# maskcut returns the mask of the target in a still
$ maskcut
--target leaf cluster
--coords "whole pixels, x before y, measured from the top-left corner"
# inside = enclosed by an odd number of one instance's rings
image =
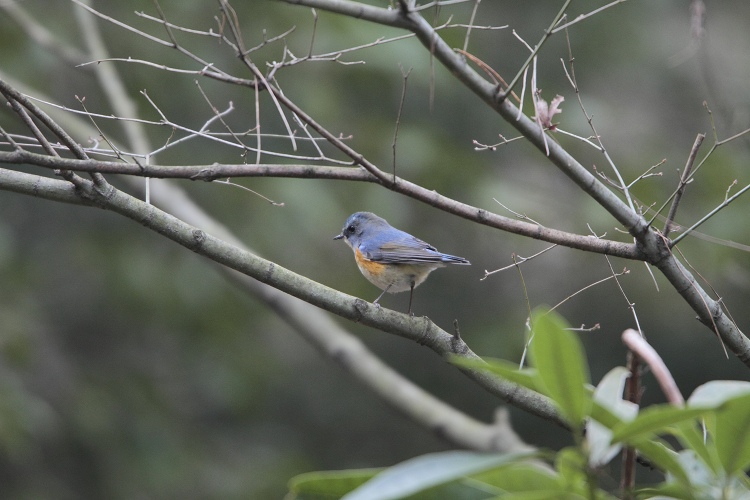
[[[553,401],[569,425],[575,444],[555,452],[492,454],[456,451],[424,455],[405,461],[390,468],[306,473],[290,480],[288,498],[300,500],[343,498],[350,500],[450,498],[464,499],[515,498],[616,498],[599,484],[601,469],[625,448],[633,448],[643,463],[662,471],[665,480],[655,485],[644,485],[627,494],[645,498],[664,497],[685,499],[708,498],[746,498],[750,493],[750,482],[744,472],[750,467],[750,383],[734,381],[712,381],[697,388],[684,406],[667,404],[653,405],[639,412],[638,406],[621,398],[629,371],[623,367],[613,368],[595,387],[591,386],[588,367],[582,344],[563,319],[554,312],[539,310],[532,317],[534,339],[530,347],[530,367],[521,369],[505,360],[478,361],[455,358],[453,362],[462,367],[483,370],[537,392]]]

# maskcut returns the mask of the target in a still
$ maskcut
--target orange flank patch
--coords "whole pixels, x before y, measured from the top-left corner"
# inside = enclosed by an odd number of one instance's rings
[[[358,265],[363,273],[366,273],[374,277],[376,277],[380,275],[384,272],[386,265],[369,260],[362,254],[358,248],[355,251],[355,258]]]

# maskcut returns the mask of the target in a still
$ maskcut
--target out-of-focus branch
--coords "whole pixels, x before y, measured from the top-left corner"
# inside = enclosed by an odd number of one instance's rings
[[[506,416],[488,425],[474,419],[434,397],[385,364],[358,339],[317,309],[304,302],[296,300],[272,288],[264,286],[242,274],[222,267],[223,274],[240,287],[265,303],[315,347],[398,411],[443,439],[461,447],[482,451],[488,451],[505,453],[531,451],[532,447],[524,443],[513,431]]]
[[[21,2],[6,1],[0,3],[0,10],[4,11],[10,19],[16,22],[23,31],[36,43],[55,54],[72,67],[86,62],[86,57],[82,52],[68,44],[60,43],[58,38],[42,25],[30,14],[21,6]]]

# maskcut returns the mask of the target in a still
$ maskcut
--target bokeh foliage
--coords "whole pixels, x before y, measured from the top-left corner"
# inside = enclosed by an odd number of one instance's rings
[[[277,317],[224,282],[207,262],[115,215],[1,193],[0,208],[0,491],[12,497],[279,497],[289,477],[309,470],[384,466],[427,452],[447,449],[447,445],[386,407],[311,348]],[[507,215],[493,198],[545,225],[585,234],[589,229],[624,241],[609,217],[522,140],[488,152],[475,152],[472,140],[492,144],[512,129],[443,71],[415,39],[409,39],[356,52],[344,59],[366,64],[308,63],[279,73],[283,90],[332,131],[352,136],[351,144],[386,171],[392,163],[392,142],[404,71],[411,70],[399,133],[397,159],[400,176],[452,197]],[[685,1],[627,2],[572,27],[569,35],[583,100],[614,160],[629,180],[665,158],[661,176],[642,180],[633,191],[644,204],[660,203],[671,193],[697,132],[713,134],[703,100],[712,108],[720,139],[746,129],[750,118],[746,76],[750,70],[750,4],[737,0],[710,6],[703,47],[691,50],[690,16]],[[480,282],[484,270],[509,265],[511,252],[529,256],[547,245],[473,225],[373,185],[315,180],[253,179],[237,181],[286,205],[276,208],[241,190],[215,184],[180,182],[195,200],[265,257],[322,283],[372,301],[378,292],[358,274],[347,247],[331,241],[350,212],[369,209],[447,252],[470,258],[472,268],[438,271],[415,295],[415,310],[447,329],[457,317],[464,337],[477,353],[517,361],[524,345],[526,303],[517,273],[510,270]],[[657,292],[643,264],[613,260],[614,268],[632,270],[622,281],[649,339],[664,358],[685,394],[711,379],[748,379],[737,359],[726,359],[717,341],[664,283]],[[111,113],[91,70],[74,66],[32,42],[7,16],[0,16],[0,73],[23,84],[27,93],[77,109],[82,96],[90,112]],[[346,325],[391,365],[441,398],[480,419],[489,420],[498,403],[424,348],[354,325]],[[510,29],[535,44],[561,2],[482,2],[476,24],[511,26],[503,31],[474,31],[469,50],[509,79],[528,54]],[[582,335],[594,381],[625,359],[618,334],[634,322],[617,285],[610,281],[566,303],[560,310],[572,325],[600,323],[601,329]],[[175,122],[200,126],[211,114],[192,77],[121,62],[118,67],[144,118],[159,118],[138,91],[144,89]],[[605,259],[559,248],[523,267],[531,304],[553,304],[611,272]],[[748,252],[691,237],[680,246],[688,260],[721,294],[740,327],[748,323]],[[687,225],[719,203],[732,179],[746,185],[747,138],[722,146],[689,188],[677,219]],[[308,51],[314,23],[309,10],[272,1],[235,4],[249,46],[296,26],[285,42],[298,57]],[[564,112],[556,117],[563,129],[590,135],[559,60],[569,60],[566,39],[557,35],[545,48],[538,63],[542,97],[566,96]],[[402,33],[320,11],[315,38],[315,51],[338,50]],[[181,56],[107,23],[102,25],[110,54],[183,67],[189,64]],[[70,2],[30,0],[20,4],[64,42],[83,48]],[[201,87],[220,109],[231,100],[237,110],[227,119],[238,131],[253,126],[253,93],[202,79]],[[158,158],[163,164],[240,163],[239,152],[194,141]],[[161,2],[170,22],[200,29],[216,28],[214,2]],[[743,243],[750,242],[743,198],[700,230],[710,235]],[[568,444],[568,436],[548,424],[525,416],[514,420],[516,430],[533,444],[556,447]],[[156,15],[151,1],[95,3],[107,15],[162,36],[158,27],[133,14],[137,10]],[[220,66],[242,72],[230,49],[183,35],[180,40]],[[573,139],[557,136],[587,166],[605,167],[602,156]],[[284,132],[272,106],[263,101],[264,132]],[[468,23],[470,5],[442,9],[440,17]],[[258,60],[280,60],[285,44],[276,42],[257,53]],[[570,17],[592,10],[602,2],[574,2]],[[464,30],[456,28],[444,34],[453,46],[462,46]],[[149,128],[154,145],[167,140],[171,130]],[[405,310],[406,296],[384,298],[384,306]],[[645,402],[660,402],[662,397],[648,378]],[[120,134],[117,124],[102,122],[105,133]],[[12,128],[12,115],[2,112],[0,126]],[[268,144],[283,151],[284,138]]]

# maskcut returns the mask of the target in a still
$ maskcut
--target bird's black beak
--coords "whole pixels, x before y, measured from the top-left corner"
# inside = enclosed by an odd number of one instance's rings
[[[343,233],[342,233],[338,235],[333,238],[333,240],[338,240],[344,238],[344,237]]]

